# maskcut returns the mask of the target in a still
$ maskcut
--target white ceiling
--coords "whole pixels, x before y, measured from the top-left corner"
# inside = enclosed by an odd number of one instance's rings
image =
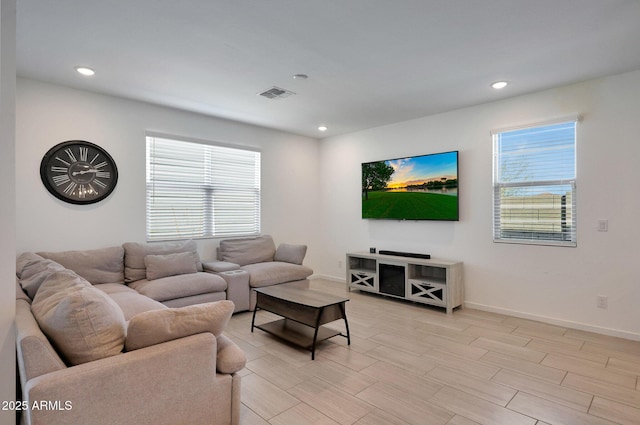
[[[130,98],[246,122],[314,137],[325,137],[397,122],[597,77],[640,69],[640,0],[166,0],[17,0],[17,67],[19,76]],[[256,94],[275,85],[297,93],[285,99],[269,100]],[[80,65],[95,68],[96,76],[89,78],[76,74],[73,67]],[[500,92],[490,88],[490,82],[505,79],[512,83]],[[310,75],[307,80],[292,79],[297,72]],[[325,123],[330,130],[320,134],[316,128]]]

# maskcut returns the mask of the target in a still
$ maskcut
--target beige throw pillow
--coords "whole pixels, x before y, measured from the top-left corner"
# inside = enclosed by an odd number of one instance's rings
[[[122,311],[114,301],[107,295],[70,270],[51,273],[42,283],[32,303],[32,311],[41,329],[69,365],[75,365],[116,355],[123,351],[126,332],[126,322]]]
[[[21,255],[17,261],[17,272],[19,276],[19,284],[32,300],[33,299],[41,285],[52,273],[66,270],[63,266],[51,260],[40,257],[36,258]]]
[[[21,279],[23,269],[35,263],[42,261],[44,258],[34,253],[29,252],[25,252],[21,254],[16,258],[16,276]]]
[[[307,245],[299,245],[282,243],[278,247],[274,257],[274,261],[285,262],[301,265],[303,261],[306,254],[307,249]]]
[[[218,337],[226,327],[234,309],[234,302],[227,300],[193,305],[180,308],[172,308],[142,312],[132,317],[129,322],[125,344],[125,350],[130,351],[165,342],[183,337],[205,332],[209,332]]]
[[[147,280],[153,280],[165,277],[184,274],[197,273],[197,264],[198,258],[191,252],[184,252],[182,253],[178,253],[162,255],[147,255],[144,259],[146,270],[146,276]]]
[[[126,283],[131,283],[146,278],[146,268],[144,258],[148,255],[163,255],[186,252],[192,252],[198,259],[198,271],[202,271],[202,268],[197,251],[197,245],[195,241],[191,240],[187,241],[183,241],[159,243],[139,243],[129,242],[122,245],[125,251],[124,263],[125,267],[124,274]]]

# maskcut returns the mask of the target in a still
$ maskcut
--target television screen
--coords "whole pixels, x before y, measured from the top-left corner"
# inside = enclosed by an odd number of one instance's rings
[[[458,188],[458,151],[449,152],[362,163],[362,219],[423,220],[440,220],[457,221],[459,217]]]

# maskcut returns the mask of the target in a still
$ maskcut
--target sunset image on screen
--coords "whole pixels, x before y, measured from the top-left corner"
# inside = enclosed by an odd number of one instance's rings
[[[362,164],[362,217],[408,220],[458,220],[458,151],[394,159]]]

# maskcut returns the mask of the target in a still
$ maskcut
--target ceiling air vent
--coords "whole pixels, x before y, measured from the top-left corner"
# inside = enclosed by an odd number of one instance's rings
[[[275,86],[265,91],[258,93],[258,95],[262,96],[269,99],[280,99],[285,98],[291,95],[295,94],[295,93]]]

